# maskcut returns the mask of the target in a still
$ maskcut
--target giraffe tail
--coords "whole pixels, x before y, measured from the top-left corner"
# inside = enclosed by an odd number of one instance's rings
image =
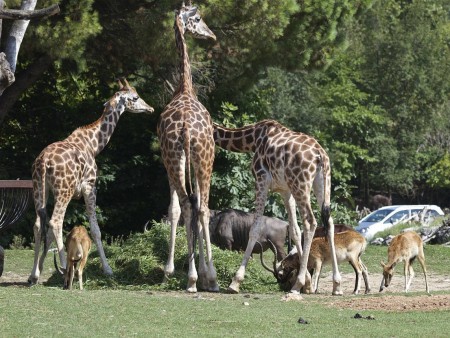
[[[193,192],[191,178],[191,167],[190,144],[190,135],[189,130],[186,125],[186,123],[183,124],[183,129],[182,133],[184,142],[183,145],[186,158],[186,175],[188,182],[190,191],[189,195],[189,199],[191,206],[191,228],[193,236],[193,251],[195,255],[198,229],[198,200],[197,195]]]
[[[191,205],[191,227],[193,235],[193,251],[195,255],[196,248],[198,229],[198,199],[196,194],[192,193],[189,197],[189,198]]]
[[[321,207],[321,218],[322,224],[324,228],[324,235],[325,239],[327,239],[330,226],[330,222],[329,221],[331,216],[330,195],[329,197],[330,187],[328,187],[327,174],[329,168],[328,165],[330,164],[325,162],[323,156],[319,154],[319,159],[322,173],[323,177],[323,186],[324,192],[323,190],[324,201]]]
[[[331,209],[330,205],[325,205],[325,201],[322,205],[321,212],[321,217],[322,223],[324,227],[324,237],[327,238],[330,225],[329,220],[331,216]]]
[[[41,201],[40,206],[36,211],[40,220],[41,228],[40,227],[41,235],[41,242],[44,241],[44,253],[48,252],[47,242],[46,237],[47,239],[47,214],[45,206],[47,197],[45,196],[46,192],[46,165],[45,160],[41,159],[36,165],[38,166],[38,172],[41,180],[37,183],[41,185],[39,188],[42,193],[40,197]],[[37,207],[40,203],[36,203]]]

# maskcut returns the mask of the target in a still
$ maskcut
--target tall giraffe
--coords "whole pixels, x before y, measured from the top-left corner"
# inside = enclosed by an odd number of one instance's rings
[[[93,123],[77,129],[63,141],[52,143],[43,150],[36,159],[32,167],[32,175],[35,207],[37,216],[34,226],[35,246],[34,265],[28,281],[32,284],[37,283],[40,275],[49,245],[56,238],[61,263],[65,269],[65,258],[62,234],[63,222],[67,206],[72,198],[78,199],[83,195],[90,224],[90,230],[99,253],[104,273],[111,275],[112,270],[106,259],[101,240],[101,235],[96,216],[96,189],[97,167],[95,158],[106,146],[115,128],[122,113],[126,111],[137,113],[152,113],[154,109],[141,99],[134,88],[125,80],[123,85],[119,80],[120,89],[105,105],[104,111],[101,117]],[[52,231],[47,234],[46,220],[47,216],[46,207],[50,189],[53,194],[55,203],[49,226]],[[41,238],[44,242],[44,250],[39,259]]]
[[[241,265],[227,290],[238,294],[240,285],[244,278],[246,266],[261,229],[261,221],[269,189],[280,193],[288,212],[290,232],[300,255],[300,269],[296,282],[291,291],[299,292],[306,283],[307,263],[312,240],[317,224],[310,202],[311,189],[313,190],[319,204],[322,208],[322,220],[328,228],[328,238],[333,256],[333,294],[341,294],[340,285],[341,277],[339,271],[335,253],[334,238],[334,225],[330,212],[331,169],[328,155],[315,139],[305,134],[292,131],[273,120],[264,120],[235,130],[214,124],[214,137],[216,145],[228,150],[236,152],[254,152],[252,167],[256,182],[256,216],[250,232],[249,241]],[[298,205],[303,224],[305,237],[303,249],[300,242],[301,235],[296,216],[296,204]],[[310,278],[308,274],[308,283]]]
[[[181,81],[177,91],[161,115],[157,130],[161,148],[162,158],[168,174],[171,196],[171,201],[169,207],[169,221],[171,225],[171,230],[168,259],[165,268],[165,281],[174,273],[174,257],[176,228],[182,211],[187,230],[189,267],[187,292],[197,292],[197,279],[199,279],[201,289],[211,291],[219,291],[216,273],[213,263],[209,233],[209,210],[208,206],[210,183],[214,157],[214,146],[212,120],[207,110],[198,100],[193,88],[190,63],[184,35],[187,31],[191,33],[197,38],[209,38],[216,40],[215,36],[203,21],[197,8],[191,5],[185,6],[183,2],[181,9],[176,12],[174,25],[176,44],[181,60]],[[197,233],[199,246],[199,269],[197,274],[195,264],[195,240]],[[191,176],[191,163],[193,168],[195,183],[195,193],[192,189]],[[206,244],[207,266],[205,261],[203,245],[203,238]],[[185,190],[188,183],[189,193]]]

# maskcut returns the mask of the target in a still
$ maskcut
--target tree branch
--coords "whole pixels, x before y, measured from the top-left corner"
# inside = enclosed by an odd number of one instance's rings
[[[8,87],[0,98],[0,126],[8,112],[13,106],[20,96],[33,84],[39,79],[46,70],[50,67],[54,60],[48,55],[43,55],[32,64],[25,70],[16,75],[16,81],[12,85]]]
[[[35,10],[25,10],[3,9],[0,10],[0,19],[23,20],[28,20],[38,18],[42,18],[54,15],[59,13],[60,9],[58,4],[56,4],[43,9]]]

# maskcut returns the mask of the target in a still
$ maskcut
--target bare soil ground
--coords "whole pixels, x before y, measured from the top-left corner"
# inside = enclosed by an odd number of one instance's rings
[[[404,277],[402,273],[396,272],[389,287],[379,292],[381,281],[381,268],[379,273],[369,274],[369,282],[371,290],[369,294],[364,295],[364,282],[362,281],[360,292],[360,296],[353,296],[352,294],[354,287],[355,277],[353,273],[342,274],[342,280],[341,284],[344,295],[343,297],[335,296],[331,296],[332,284],[331,277],[331,273],[323,276],[319,282],[321,293],[318,295],[306,296],[311,297],[316,296],[329,299],[329,307],[350,308],[360,311],[367,310],[402,311],[418,310],[423,311],[440,309],[445,310],[450,309],[450,294],[438,294],[439,291],[450,291],[450,275],[437,275],[432,273],[428,273],[427,278],[430,291],[430,295],[425,294],[425,281],[424,276],[420,268],[415,270],[415,275],[410,288],[409,293],[404,294]]]
[[[331,296],[332,286],[331,273],[323,274],[320,280],[320,287],[321,293],[316,295],[303,295],[298,297],[288,294],[280,298],[285,301],[301,301],[307,297],[310,301],[316,298],[321,301],[325,300],[328,307],[349,308],[357,311],[372,310],[395,311],[409,311],[413,310],[422,311],[441,309],[442,310],[450,310],[450,294],[443,294],[438,291],[450,291],[450,275],[438,275],[431,273],[427,274],[428,282],[431,293],[430,295],[425,294],[425,282],[423,274],[420,270],[415,269],[416,274],[409,293],[403,295],[404,283],[404,278],[401,272],[394,275],[391,285],[380,293],[379,289],[381,281],[381,270],[379,274],[369,274],[371,292],[364,296],[364,283],[362,280],[360,295],[355,297],[352,293],[354,288],[354,279],[355,277],[353,273],[346,273],[342,274],[342,289],[345,296]],[[0,279],[0,287],[28,287],[27,279],[28,275],[19,274],[9,271],[4,271],[3,275]],[[225,294],[218,294],[198,293],[199,297],[216,299],[229,296]],[[40,280],[40,283],[45,282],[48,277],[45,272]],[[187,296],[192,297],[192,295],[180,292],[178,296]]]

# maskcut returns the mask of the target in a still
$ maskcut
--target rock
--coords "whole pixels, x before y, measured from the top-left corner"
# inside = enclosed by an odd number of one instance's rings
[[[301,324],[309,324],[309,322],[301,317],[298,319],[298,323]]]

